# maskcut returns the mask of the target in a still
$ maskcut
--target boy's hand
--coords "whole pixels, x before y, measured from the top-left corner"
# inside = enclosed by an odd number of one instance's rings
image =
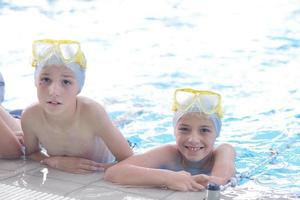
[[[190,173],[184,171],[181,171],[177,172],[173,172],[172,171],[171,176],[167,177],[169,181],[167,181],[166,187],[173,190],[184,191],[198,191],[204,189],[204,188],[201,184],[197,183],[191,175]]]
[[[193,178],[197,183],[202,185],[202,186],[206,187],[211,180],[211,177],[207,175],[203,174],[198,174],[200,175],[194,175]]]
[[[22,131],[16,131],[15,134],[17,138],[21,145],[25,145],[24,140],[24,135]]]
[[[73,157],[68,157],[54,156],[41,160],[41,163],[60,170],[72,173],[81,174],[85,174],[97,171],[105,170],[107,168],[112,164],[110,163],[98,163],[91,160],[81,158]]]

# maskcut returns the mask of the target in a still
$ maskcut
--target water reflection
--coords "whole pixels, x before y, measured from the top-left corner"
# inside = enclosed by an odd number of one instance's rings
[[[42,181],[42,186],[44,184],[47,178],[48,172],[48,168],[44,168],[39,171],[42,173],[42,178],[43,176]]]
[[[170,105],[173,89],[179,87],[192,87],[216,90],[223,95],[225,110],[224,126],[219,142],[229,142],[235,146],[238,154],[237,163],[238,172],[245,172],[266,163],[252,175],[263,174],[253,186],[260,192],[259,187],[270,180],[274,180],[275,189],[284,189],[292,186],[299,187],[299,183],[290,177],[300,173],[299,164],[300,150],[299,119],[300,84],[299,80],[300,44],[300,18],[299,1],[295,0],[237,1],[233,0],[221,1],[166,0],[158,1],[125,0],[99,1],[44,1],[33,2],[23,1],[0,1],[0,23],[5,29],[1,30],[0,68],[7,82],[7,98],[4,106],[12,109],[23,108],[36,100],[36,93],[33,83],[33,71],[30,67],[31,40],[46,37],[63,38],[67,37],[80,40],[86,53],[88,61],[87,80],[82,94],[103,102],[122,132],[142,149],[150,148],[173,140],[172,131]],[[278,153],[275,160],[269,159],[272,150]],[[43,177],[47,178],[47,172],[41,171]],[[271,184],[266,184],[269,190],[272,190]],[[277,166],[277,171],[272,169]]]

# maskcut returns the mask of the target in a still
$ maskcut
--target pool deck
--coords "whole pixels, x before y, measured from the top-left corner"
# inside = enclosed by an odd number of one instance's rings
[[[34,199],[37,195],[36,199],[43,199],[43,194],[47,200],[52,198],[57,199],[106,199],[108,200],[123,199],[133,200],[138,199],[146,200],[157,199],[198,199],[204,199],[206,193],[202,192],[176,192],[169,190],[135,187],[126,187],[112,184],[103,180],[103,172],[100,172],[84,175],[68,173],[49,168],[46,166],[33,161],[13,160],[0,160],[0,199],[27,199]]]
[[[171,190],[139,187],[129,187],[112,184],[103,180],[103,172],[99,172],[85,175],[67,173],[53,169],[34,161],[26,160],[4,160],[0,159],[0,199],[10,200],[11,199],[62,199],[74,200],[77,199],[88,199],[115,200],[119,199],[128,200],[178,200],[186,199],[191,200],[204,200],[206,195],[206,191],[200,192],[176,192]],[[237,198],[225,196],[221,193],[221,199],[240,199]],[[262,199],[269,199],[267,198],[259,198]]]

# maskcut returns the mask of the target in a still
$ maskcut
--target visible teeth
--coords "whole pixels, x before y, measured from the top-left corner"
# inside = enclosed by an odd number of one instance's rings
[[[189,146],[190,150],[195,151],[197,151],[201,149],[200,147],[190,147]]]

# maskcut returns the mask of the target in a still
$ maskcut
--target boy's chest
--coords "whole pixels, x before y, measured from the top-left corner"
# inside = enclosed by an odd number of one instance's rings
[[[65,130],[45,129],[42,134],[41,132],[38,137],[40,143],[47,151],[48,155],[61,155],[76,156],[85,155],[94,146],[95,136],[92,130],[85,128],[71,127]]]

